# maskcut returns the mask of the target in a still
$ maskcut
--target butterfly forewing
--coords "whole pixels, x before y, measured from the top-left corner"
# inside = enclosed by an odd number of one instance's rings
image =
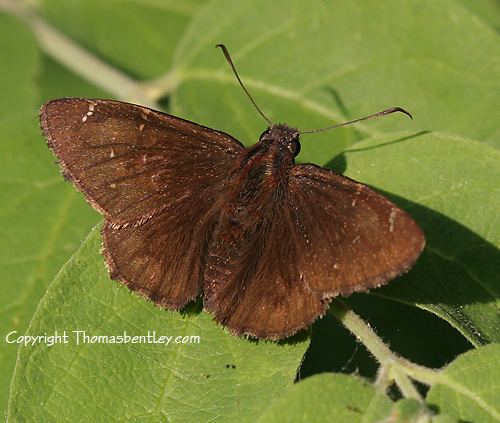
[[[43,106],[40,113],[42,129],[67,178],[71,180],[97,210],[104,214],[106,221],[103,231],[105,256],[112,277],[119,280],[165,307],[179,308],[199,294],[202,282],[200,273],[205,245],[205,239],[209,236],[217,214],[217,199],[223,198],[227,179],[231,177],[236,157],[243,149],[242,145],[230,136],[178,118],[135,105],[115,101],[68,98],[50,101]]]
[[[65,174],[85,195],[92,205],[105,215],[108,222],[118,225],[139,223],[158,213],[173,201],[186,201],[204,187],[213,187],[226,177],[238,151],[243,149],[242,145],[230,136],[178,118],[136,105],[108,100],[68,98],[54,100],[47,103],[41,109],[41,125],[50,147],[58,158]]]
[[[404,272],[415,263],[425,244],[425,239],[421,230],[409,215],[387,199],[364,185],[350,179],[314,165],[307,164],[294,166],[290,180],[290,190],[295,206],[293,210],[295,225],[296,239],[303,254],[300,257],[300,268],[309,289],[327,296],[346,295],[356,291],[364,291],[382,285]]]

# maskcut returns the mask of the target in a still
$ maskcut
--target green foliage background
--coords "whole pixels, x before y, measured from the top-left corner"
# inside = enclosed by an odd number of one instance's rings
[[[349,297],[346,303],[373,325],[395,352],[423,365],[436,368],[453,363],[437,375],[426,399],[431,411],[447,421],[500,421],[498,397],[500,323],[499,314],[499,167],[500,6],[497,0],[323,1],[208,1],[58,0],[28,1],[0,0],[0,285],[0,405],[10,421],[94,421],[127,420],[150,421],[333,421],[380,421],[414,409],[406,402],[395,403],[369,383],[378,365],[330,315],[315,324],[310,334],[301,334],[282,344],[233,338],[194,305],[184,313],[169,313],[155,308],[108,279],[99,251],[98,216],[60,175],[38,129],[37,109],[47,99],[63,96],[115,98],[148,103],[176,115],[231,133],[247,145],[254,143],[265,126],[242,93],[215,43],[227,44],[244,81],[271,120],[290,123],[304,129],[320,127],[396,105],[410,109],[415,120],[395,116],[302,138],[301,162],[310,161],[340,171],[385,193],[412,214],[425,231],[429,245],[414,269],[385,288]],[[21,347],[4,342],[8,332],[40,334],[67,329],[99,334],[156,332],[202,336],[201,345],[161,346],[68,345]],[[75,53],[50,30],[58,31],[91,57]],[[95,67],[96,59],[123,79]]]

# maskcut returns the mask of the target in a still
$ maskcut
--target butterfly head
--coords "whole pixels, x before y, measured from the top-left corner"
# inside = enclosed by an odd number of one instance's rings
[[[270,145],[276,143],[287,148],[294,157],[298,155],[300,151],[300,145],[299,138],[300,132],[296,128],[292,128],[284,124],[274,124],[265,131],[260,135],[259,142],[264,143]]]

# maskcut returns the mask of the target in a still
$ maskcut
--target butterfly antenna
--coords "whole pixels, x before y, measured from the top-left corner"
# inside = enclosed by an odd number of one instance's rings
[[[267,118],[258,106],[244,85],[241,80],[237,72],[234,64],[226,47],[222,44],[218,44],[215,46],[221,48],[226,59],[230,65],[240,85],[254,106],[259,113],[266,121],[269,125],[270,126],[272,126],[272,122]]]
[[[322,128],[313,130],[300,131],[300,134],[315,133],[324,131],[339,127],[350,125],[355,123],[373,118],[391,114],[397,112],[401,112],[413,119],[412,115],[404,109],[400,107],[394,107],[387,109],[367,116],[343,123],[337,124]]]

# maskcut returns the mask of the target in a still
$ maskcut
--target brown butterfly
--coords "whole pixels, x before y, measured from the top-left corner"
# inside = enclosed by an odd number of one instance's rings
[[[422,231],[409,215],[384,197],[362,184],[313,164],[295,164],[294,159],[300,149],[298,130],[281,124],[272,124],[259,109],[241,82],[225,47],[220,46],[247,95],[269,125],[255,145],[247,148],[230,135],[163,113],[140,106],[116,101],[78,98],[55,99],[43,105],[40,112],[41,127],[51,149],[58,158],[63,174],[106,219],[102,230],[104,255],[111,277],[164,308],[178,310],[202,294],[205,309],[234,334],[271,339],[285,338],[308,326],[326,311],[332,298],[381,286],[409,269],[420,255],[425,243]],[[393,108],[342,125],[373,117],[405,110]]]

